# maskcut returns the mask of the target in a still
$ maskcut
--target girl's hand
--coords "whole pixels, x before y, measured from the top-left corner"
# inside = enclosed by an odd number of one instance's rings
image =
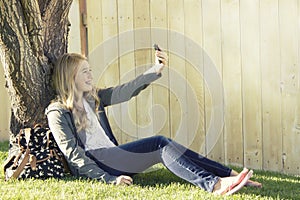
[[[166,53],[165,52],[156,50],[155,53],[155,63],[156,65],[160,65],[161,67],[156,71],[158,74],[162,72],[160,71],[162,71],[164,67],[168,65],[168,57]]]
[[[118,177],[117,177],[116,181],[116,185],[131,185],[133,183],[133,179],[131,177],[123,175],[122,175]]]
[[[164,64],[162,65],[167,66],[168,64],[168,57],[166,53],[162,51],[155,51],[155,60],[156,64]]]

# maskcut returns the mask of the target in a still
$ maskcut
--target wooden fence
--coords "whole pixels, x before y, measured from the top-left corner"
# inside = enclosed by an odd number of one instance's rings
[[[299,107],[299,60],[299,27],[300,1],[294,0],[151,0],[141,1],[137,0],[99,1],[87,1],[88,50],[99,86],[106,87],[127,81],[141,73],[153,62],[152,44],[157,43],[169,53],[169,67],[163,73],[163,77],[135,99],[126,104],[116,106],[109,111],[114,130],[120,141],[124,142],[151,135],[160,134],[171,137],[199,152],[225,164],[243,165],[255,168],[299,174],[300,148],[299,119],[296,112]]]
[[[9,127],[10,107],[8,95],[6,90],[5,87],[4,71],[2,66],[0,62],[0,75],[1,73],[0,82],[0,94],[1,98],[0,109],[1,112],[0,117],[0,141],[7,140],[9,137]]]
[[[153,43],[158,43],[169,55],[169,67],[163,71],[163,76],[135,98],[128,102],[108,108],[108,112],[112,127],[120,142],[124,143],[135,139],[159,134],[170,137],[200,153],[223,163],[300,175],[300,99],[299,95],[300,69],[300,0],[100,0],[87,0],[85,12],[76,0],[73,19],[82,19],[81,35],[86,34],[86,46],[81,46],[82,52],[88,52],[96,84],[100,87],[108,87],[129,81],[149,68],[154,61]],[[75,28],[79,34],[78,25],[73,24],[71,30]]]

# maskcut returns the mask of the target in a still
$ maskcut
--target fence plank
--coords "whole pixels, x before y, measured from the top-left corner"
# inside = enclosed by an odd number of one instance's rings
[[[103,40],[102,27],[102,8],[101,1],[97,0],[89,0],[87,4],[86,3],[87,9],[87,13],[88,33],[88,50],[89,54],[92,54],[94,50],[98,47]],[[80,32],[76,33],[79,34],[79,33]]]
[[[296,174],[299,172],[300,153],[300,149],[296,147],[300,144],[300,135],[294,130],[295,110],[295,105],[297,105],[297,94],[299,91],[298,85],[300,68],[298,64],[298,35],[298,31],[297,27],[299,26],[298,9],[297,0],[284,0],[286,1],[279,0],[279,18],[280,40],[280,58],[281,72],[281,87],[282,107],[281,111],[282,115],[282,130],[283,138],[282,136],[283,148],[282,156],[283,171],[287,173],[291,173]]]
[[[135,0],[133,10],[134,8],[134,28],[138,30],[135,33],[135,55],[136,75],[143,73],[154,64],[152,62],[153,54],[151,41],[150,22],[150,0],[143,1]],[[152,105],[153,101],[152,92],[152,86],[149,86],[146,90],[141,93],[137,98],[137,125],[138,137],[142,138],[153,135],[153,120]],[[140,31],[141,28],[144,31]],[[150,48],[144,48],[148,46]]]
[[[120,70],[120,78],[122,83],[129,81],[135,78],[135,68],[134,53],[134,49],[133,16],[134,16],[133,9],[133,0],[118,0],[118,31],[120,36],[126,35],[126,40],[119,41],[119,50],[121,54],[119,58]],[[136,99],[133,99],[128,102],[120,104],[121,109],[122,139],[122,143],[133,141],[137,137],[137,133],[136,104]],[[125,51],[130,50],[132,51],[127,52]]]
[[[280,82],[280,48],[278,20],[278,5],[272,0],[264,0],[260,2],[260,12],[261,22],[260,30],[261,39],[260,37],[261,46],[260,44],[262,79],[262,107],[263,121],[262,119],[263,127],[263,145],[262,149],[263,153],[263,168],[276,171],[282,171],[282,145],[281,122],[281,105]]]
[[[112,39],[117,36],[118,32],[118,28],[117,23],[118,25],[117,8],[117,2],[109,0],[102,0],[102,15],[103,33],[102,31],[103,37],[103,42],[108,40],[114,42],[109,42],[109,48],[105,49],[104,53],[103,58],[109,58],[106,63],[104,63],[105,67],[103,76],[101,77],[103,80],[103,87],[111,87],[120,84],[120,73],[118,56],[118,52],[119,46],[117,40]],[[114,106],[107,108],[107,112],[108,118],[110,122],[111,127],[118,141],[122,141],[121,137],[122,133],[120,125],[121,119],[121,111],[120,105],[114,105]]]
[[[218,0],[210,1],[212,0],[202,0],[203,26],[203,47],[205,51],[204,60],[204,66],[211,68],[215,68],[220,75],[219,79],[222,79],[222,70],[221,29],[221,24],[220,1]],[[224,145],[224,137],[223,124],[220,125],[223,126],[219,129],[215,129],[216,121],[222,121],[224,115],[218,116],[213,115],[213,109],[219,106],[222,112],[224,106],[223,103],[223,98],[221,93],[221,99],[217,99],[217,96],[212,96],[213,92],[209,90],[211,89],[206,85],[205,90],[205,104],[206,136],[206,149],[205,151],[209,158],[223,163],[225,162]],[[213,78],[212,75],[205,71],[204,72],[205,79]],[[215,98],[221,105],[216,105],[212,99]]]
[[[75,0],[72,4],[70,9],[69,16],[71,24],[71,26],[69,34],[69,40],[73,42],[69,42],[68,47],[68,52],[72,52],[81,53],[81,47],[80,28],[80,23],[81,17],[79,11],[78,13],[79,7],[79,0]]]
[[[240,48],[239,7],[239,0],[229,0],[227,1],[221,1],[221,10],[222,32],[222,49],[223,71],[223,76],[225,91],[225,154],[226,160],[230,163],[237,165],[243,165],[243,148],[242,121],[242,113],[241,90],[241,63]]]
[[[201,1],[186,1],[184,5],[185,21],[185,31],[184,35],[188,40],[185,41],[186,59],[190,59],[185,61],[186,69],[186,73],[187,89],[186,93],[187,97],[188,114],[188,119],[194,119],[192,120],[188,120],[187,125],[188,144],[191,149],[201,154],[205,154],[205,118],[204,107],[205,103],[204,84],[204,80],[203,73],[204,75],[203,62],[203,55],[202,46],[203,42],[202,29],[202,6]]]
[[[241,39],[242,83],[243,116],[244,150],[245,157],[244,158],[244,165],[250,168],[262,169],[262,126],[261,122],[262,118],[261,97],[261,71],[260,60],[259,19],[259,0],[243,0],[240,5],[241,21]]]
[[[9,127],[10,121],[10,104],[9,97],[7,91],[5,87],[6,83],[4,75],[3,77],[4,72],[2,64],[0,62],[0,75],[1,73],[0,82],[0,89],[1,101],[0,108],[1,112],[0,119],[0,141],[4,141],[9,139],[9,135],[10,131]]]
[[[153,83],[153,127],[155,134],[163,135],[170,138],[171,137],[170,128],[170,116],[169,101],[170,97],[169,90],[169,67],[167,66],[162,72],[162,78],[161,78]],[[167,0],[151,0],[150,6],[151,24],[152,31],[151,32],[151,36],[152,44],[157,43],[164,51],[168,51],[168,36],[167,32],[168,28],[167,13]]]
[[[187,102],[186,89],[187,85],[186,81],[186,70],[184,58],[185,56],[185,42],[182,36],[184,33],[184,4],[183,0],[168,0],[167,3],[168,22],[170,33],[168,37],[168,42],[170,50],[180,55],[176,55],[173,53],[170,54],[169,70],[170,80],[170,108],[171,130],[172,138],[176,141],[186,146],[188,145],[187,128]]]

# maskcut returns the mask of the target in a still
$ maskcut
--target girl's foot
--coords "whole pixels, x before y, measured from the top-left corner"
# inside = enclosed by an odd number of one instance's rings
[[[224,178],[220,178],[220,179],[216,184],[214,187],[214,189],[213,193],[219,195],[224,195],[224,194],[228,195],[232,194],[240,189],[245,185],[252,175],[253,171],[250,171],[246,168],[244,168],[243,171],[236,176],[233,176]]]
[[[262,188],[262,183],[256,181],[248,180],[248,181],[245,186],[253,187]],[[231,171],[231,176],[237,176],[239,173],[234,170]]]
[[[257,181],[248,180],[245,186],[249,186],[253,187],[262,188],[262,183],[256,182]]]
[[[248,173],[240,183],[240,184],[236,186],[226,193],[225,195],[230,195],[238,191],[244,186],[245,186],[245,185],[249,180],[252,176],[253,175],[253,171],[251,169]]]

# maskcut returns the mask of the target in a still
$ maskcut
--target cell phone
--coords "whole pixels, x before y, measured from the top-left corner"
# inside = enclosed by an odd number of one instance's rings
[[[155,50],[160,51],[161,51],[161,50],[157,44],[154,44],[153,46]]]
[[[157,44],[154,44],[153,46],[156,51],[161,51],[161,50]],[[161,64],[163,62],[159,60],[159,64]]]

